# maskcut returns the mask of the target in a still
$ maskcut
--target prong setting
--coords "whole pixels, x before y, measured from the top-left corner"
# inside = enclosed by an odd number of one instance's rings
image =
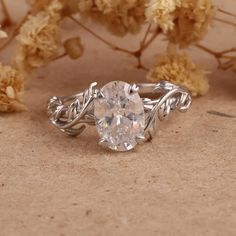
[[[128,89],[130,94],[134,93],[138,93],[139,91],[139,86],[138,88],[137,84],[133,83],[135,84],[130,84],[129,89]]]
[[[98,145],[104,147],[108,147],[108,143],[107,140],[106,140],[102,138],[101,138],[98,143]]]
[[[96,97],[97,99],[101,99],[105,97],[103,93],[102,94],[101,90],[96,90]]]
[[[146,135],[139,135],[137,136],[136,137],[136,141],[139,145],[140,144],[146,141],[148,139],[144,136]]]

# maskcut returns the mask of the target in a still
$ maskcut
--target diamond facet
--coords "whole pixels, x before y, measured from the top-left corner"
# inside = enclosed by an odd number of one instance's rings
[[[145,116],[143,103],[141,98],[138,92],[129,90],[132,87],[128,83],[120,81],[114,81],[105,85],[101,90],[101,96],[95,100],[94,105],[94,111],[96,122],[97,129],[100,136],[102,140],[106,143],[108,147],[114,150],[121,151],[126,151],[132,149],[137,144],[136,137],[144,135],[145,120]]]

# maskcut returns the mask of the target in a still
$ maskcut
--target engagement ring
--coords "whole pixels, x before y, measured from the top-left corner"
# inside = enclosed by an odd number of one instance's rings
[[[76,136],[83,132],[87,125],[96,125],[97,130],[100,137],[99,144],[108,147],[113,150],[120,151],[125,151],[133,149],[137,144],[151,139],[154,132],[157,119],[162,120],[169,115],[172,110],[177,110],[184,112],[188,110],[191,105],[191,96],[185,89],[166,81],[162,81],[158,83],[135,83],[131,84],[120,81],[111,81],[99,90],[96,82],[92,83],[89,88],[83,92],[67,97],[52,97],[49,101],[47,110],[50,120],[55,127],[69,135]]]

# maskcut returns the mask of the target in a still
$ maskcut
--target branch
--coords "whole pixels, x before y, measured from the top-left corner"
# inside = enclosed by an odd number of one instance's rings
[[[136,68],[145,70],[149,70],[142,64],[141,56],[142,57],[143,52],[154,40],[158,35],[160,32],[160,31],[159,27],[157,27],[152,36],[148,39],[148,35],[149,35],[151,29],[151,25],[149,24],[143,38],[140,43],[140,48],[139,46],[138,50],[133,51],[123,48],[120,47],[112,43],[105,39],[89,28],[83,24],[78,20],[72,16],[69,16],[70,19],[85,30],[86,31],[105,44],[113,50],[115,51],[119,51],[132,56],[136,58],[138,63],[137,62]]]
[[[27,12],[27,13],[23,18],[18,25],[14,30],[12,34],[4,44],[0,46],[0,51],[1,51],[7,47],[14,39],[15,37],[19,32],[19,30],[26,20],[29,14],[29,12]]]
[[[70,20],[71,18],[72,20],[86,31],[93,35],[96,38],[101,41],[112,49],[117,51],[121,51],[125,53],[130,54],[132,55],[133,53],[132,51],[124,49],[111,43],[99,35],[83,24],[75,18],[73,16],[69,16]]]
[[[1,3],[3,13],[5,17],[5,19],[4,19],[2,24],[4,28],[5,27],[12,25],[13,22],[10,15],[6,5],[4,1],[5,0],[0,0],[0,5]]]
[[[216,17],[214,17],[214,21],[215,20],[219,22],[223,23],[236,27],[236,23],[234,23],[230,21],[226,20]]]
[[[151,24],[149,24],[143,38],[140,43],[140,48],[141,48],[145,45],[148,35],[150,32],[151,28]]]
[[[214,51],[200,44],[196,44],[195,46],[201,50],[211,55],[216,59],[218,63],[218,67],[223,70],[228,69],[233,66],[235,59],[236,61],[236,56],[226,55],[229,53],[231,53],[236,52],[236,48],[233,48],[221,51]],[[222,60],[227,60],[224,64],[222,61]]]
[[[234,17],[236,17],[236,14],[228,12],[228,11],[218,8],[218,11],[224,14]]]

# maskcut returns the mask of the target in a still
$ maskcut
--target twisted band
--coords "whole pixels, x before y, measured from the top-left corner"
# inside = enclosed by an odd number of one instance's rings
[[[187,111],[191,105],[191,96],[185,89],[166,81],[162,81],[158,83],[146,83],[128,84],[124,82],[114,81],[106,85],[101,89],[97,88],[97,82],[93,83],[83,92],[67,97],[53,97],[49,100],[47,110],[51,123],[57,128],[69,135],[76,136],[82,133],[87,125],[97,125],[98,131],[101,137],[100,144],[107,146],[114,150],[122,151],[132,149],[137,143],[152,138],[153,131],[157,118],[161,121],[168,116],[173,110],[177,110],[181,112]],[[130,140],[128,136],[128,141],[123,137],[128,135],[130,136],[134,135],[134,140]],[[155,97],[154,99],[148,98],[144,95],[151,95]],[[117,134],[120,137],[117,139]]]

